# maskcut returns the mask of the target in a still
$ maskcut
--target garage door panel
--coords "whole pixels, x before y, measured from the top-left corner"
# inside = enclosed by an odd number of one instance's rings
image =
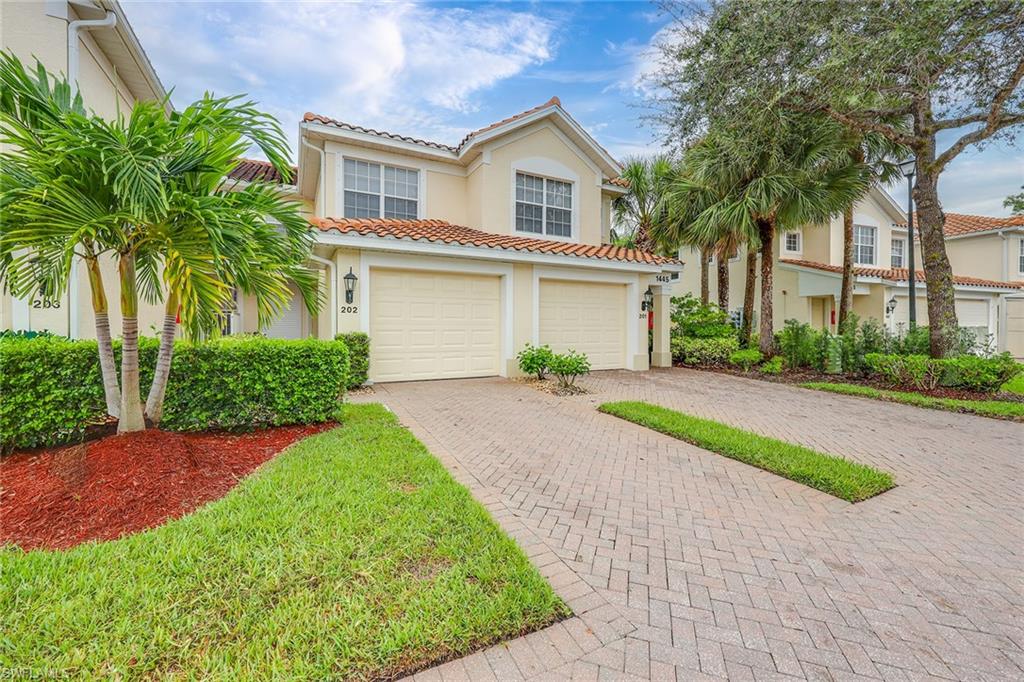
[[[554,280],[540,280],[539,338],[541,343],[549,345],[558,353],[571,349],[586,353],[593,369],[610,369],[626,367],[626,285]]]
[[[500,339],[500,280],[498,276],[469,275],[458,273],[441,273],[371,268],[370,276],[371,378],[375,381],[391,381],[495,375],[499,373]]]

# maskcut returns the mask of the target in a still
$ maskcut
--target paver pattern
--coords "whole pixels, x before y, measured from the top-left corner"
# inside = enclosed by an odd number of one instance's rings
[[[1024,497],[1021,492],[1024,425],[817,392],[731,376],[667,368],[646,373],[599,372],[581,381],[592,394],[561,399],[514,381],[491,379],[379,385],[366,399],[384,402],[467,485],[523,548],[577,616],[542,631],[418,674],[421,679],[782,679],[1024,679]],[[864,462],[894,473],[898,488],[856,505],[596,411],[602,401],[637,398]]]

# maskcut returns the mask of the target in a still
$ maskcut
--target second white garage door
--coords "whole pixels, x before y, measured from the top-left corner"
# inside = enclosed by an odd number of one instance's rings
[[[541,344],[548,344],[557,352],[563,352],[571,348],[587,354],[593,369],[613,369],[626,367],[626,285],[556,280],[540,280],[539,340]]]
[[[370,269],[370,303],[371,379],[378,382],[446,378],[492,376],[499,374],[500,336],[500,277],[402,270]]]

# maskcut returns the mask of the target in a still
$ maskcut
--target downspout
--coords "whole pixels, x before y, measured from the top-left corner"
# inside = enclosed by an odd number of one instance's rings
[[[76,20],[69,22],[67,34],[67,75],[73,99],[79,92],[78,84],[80,53],[79,31],[90,30],[94,28],[112,27],[116,25],[117,17],[113,11],[107,11],[104,19],[92,20]],[[77,339],[79,335],[79,305],[80,301],[78,276],[78,263],[76,259],[72,263],[68,296],[68,336],[72,339]]]
[[[317,152],[319,156],[320,163],[319,182],[319,190],[318,194],[320,198],[321,206],[319,213],[319,217],[325,217],[326,209],[325,179],[326,165],[326,154],[324,150],[308,142],[306,138],[300,134],[300,140],[302,145]]]
[[[107,11],[104,19],[92,20],[79,20],[71,21],[68,25],[67,62],[68,78],[72,91],[72,96],[78,94],[79,48],[79,31],[105,27],[112,27],[116,25],[117,17],[113,11]]]
[[[337,320],[338,310],[338,300],[337,281],[335,265],[333,261],[311,254],[310,259],[315,262],[325,265],[328,271],[328,280],[331,293],[330,302],[331,309],[330,314],[330,327],[332,340],[338,333],[338,324]]]

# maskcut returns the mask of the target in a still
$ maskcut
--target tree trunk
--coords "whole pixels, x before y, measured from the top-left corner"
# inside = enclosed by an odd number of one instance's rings
[[[773,326],[773,276],[774,256],[773,252],[775,232],[774,220],[759,220],[758,223],[761,246],[761,289],[759,349],[763,355],[770,356],[773,352],[774,347]]]
[[[134,254],[121,254],[119,262],[119,270],[121,290],[122,336],[121,381],[122,385],[121,406],[118,428],[119,433],[145,430],[145,426],[140,389],[138,341],[138,293]]]
[[[177,314],[179,303],[177,293],[170,292],[165,303],[165,315],[160,340],[160,345],[153,380],[145,406],[145,415],[153,426],[157,426],[162,418],[163,403],[169,378],[174,345],[174,341],[177,329]]]
[[[709,287],[708,249],[702,247],[700,250],[701,265],[700,272],[700,284],[701,290],[700,295],[702,305],[708,305],[710,296]]]
[[[852,204],[844,210],[843,219],[843,266],[838,323],[841,331],[847,318],[852,309],[853,303],[854,274],[853,215],[853,206]]]
[[[743,309],[743,317],[740,334],[741,344],[745,347],[749,345],[752,329],[752,320],[754,311],[757,270],[757,251],[752,244],[747,244],[746,274]]]
[[[654,253],[654,244],[652,243],[650,227],[647,223],[642,221],[637,226],[634,235],[634,245],[637,250]]]
[[[931,357],[942,358],[955,351],[957,345],[958,329],[952,268],[946,252],[944,234],[944,218],[937,192],[937,176],[933,174],[932,167],[935,157],[934,137],[925,145],[917,150],[917,171],[913,190],[916,224],[920,238],[921,253],[926,287]],[[915,236],[908,233],[908,240]]]
[[[729,307],[729,258],[728,254],[717,253],[716,257],[717,275],[717,294],[718,304],[721,310],[728,312]]]
[[[112,345],[108,309],[108,302],[97,257],[86,258],[87,268],[94,314],[99,358],[107,412],[114,417],[119,417],[121,397]],[[74,281],[71,286],[78,286]]]

